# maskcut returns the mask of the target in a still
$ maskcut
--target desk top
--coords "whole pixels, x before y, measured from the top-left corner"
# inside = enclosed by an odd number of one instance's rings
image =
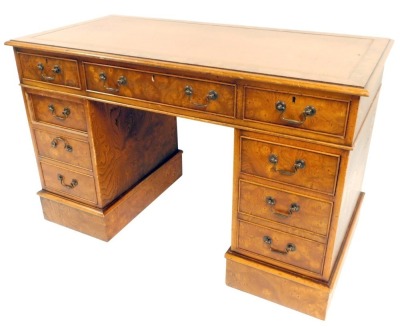
[[[83,55],[88,52],[96,54],[102,58],[110,58],[117,56],[140,58],[230,70],[235,71],[290,78],[354,87],[364,89],[376,66],[383,61],[388,53],[392,43],[390,39],[316,33],[221,25],[119,16],[110,16],[46,32],[11,40],[5,44],[18,47],[47,50],[56,50],[79,55]]]

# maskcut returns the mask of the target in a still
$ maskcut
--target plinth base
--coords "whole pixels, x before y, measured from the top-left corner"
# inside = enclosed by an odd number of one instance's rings
[[[110,205],[103,209],[98,208],[80,203],[43,190],[37,193],[40,197],[44,215],[46,219],[105,241],[109,241],[114,236],[182,175],[182,153],[180,150],[178,153],[132,188]]]
[[[325,318],[329,302],[337,280],[345,254],[349,245],[351,237],[357,222],[359,211],[364,196],[361,192],[343,244],[330,278],[328,282],[312,280],[292,272],[283,271],[278,268],[269,265],[228,250],[225,256],[227,261],[226,280],[227,285],[285,306],[323,320]]]

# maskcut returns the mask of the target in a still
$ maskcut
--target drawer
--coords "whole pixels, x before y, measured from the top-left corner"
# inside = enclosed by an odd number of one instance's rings
[[[80,82],[77,60],[66,59],[55,57],[35,55],[22,53],[18,53],[21,69],[22,79],[39,81],[59,85],[61,85],[73,88],[80,89]]]
[[[345,135],[350,104],[350,101],[322,98],[309,96],[293,93],[286,93],[247,87],[245,88],[244,113],[244,119],[258,122],[290,126],[319,133],[331,135],[337,137],[344,137]]]
[[[92,176],[84,174],[55,165],[43,162],[40,162],[43,178],[44,189],[58,193],[67,195],[68,196],[90,204],[96,204],[97,201],[94,178]]]
[[[36,94],[30,94],[30,103],[33,119],[34,121],[51,124],[86,132],[87,128],[85,110],[84,104],[78,99],[67,97],[57,97],[59,98]]]
[[[49,133],[41,130],[35,129],[34,132],[37,148],[39,156],[59,161],[90,170],[92,169],[92,165],[89,145],[87,141],[83,141],[75,139],[62,135]]]
[[[86,80],[88,90],[131,98],[173,106],[231,117],[235,117],[235,85],[217,82],[186,78],[170,75],[147,72],[117,67],[84,63]]]
[[[283,191],[242,180],[239,180],[239,212],[248,215],[275,222],[304,230],[326,236],[328,232],[332,210],[332,203],[289,192]]]
[[[285,145],[266,142],[245,137],[241,137],[240,149],[241,153],[241,172],[277,181],[329,194],[334,194],[335,190],[340,158],[338,155],[328,154]]]
[[[270,259],[287,264],[319,274],[321,274],[323,269],[325,249],[325,245],[320,243],[268,228],[241,221],[239,221],[238,242],[239,249],[262,256],[264,260],[268,261]]]

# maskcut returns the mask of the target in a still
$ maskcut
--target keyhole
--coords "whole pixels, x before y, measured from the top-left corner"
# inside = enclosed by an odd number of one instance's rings
[[[296,97],[293,96],[292,99],[292,103],[295,103],[296,101]]]

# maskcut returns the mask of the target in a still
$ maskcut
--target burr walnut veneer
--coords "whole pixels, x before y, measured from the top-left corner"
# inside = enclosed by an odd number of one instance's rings
[[[39,194],[45,218],[103,240],[109,240],[182,174],[181,152],[178,148],[176,116],[229,126],[235,128],[233,194],[232,243],[226,254],[227,266],[226,281],[228,285],[319,318],[325,318],[327,305],[354,227],[363,197],[361,186],[385,60],[392,43],[388,39],[217,25],[113,16],[12,40],[6,43],[13,46],[42,184]]]

